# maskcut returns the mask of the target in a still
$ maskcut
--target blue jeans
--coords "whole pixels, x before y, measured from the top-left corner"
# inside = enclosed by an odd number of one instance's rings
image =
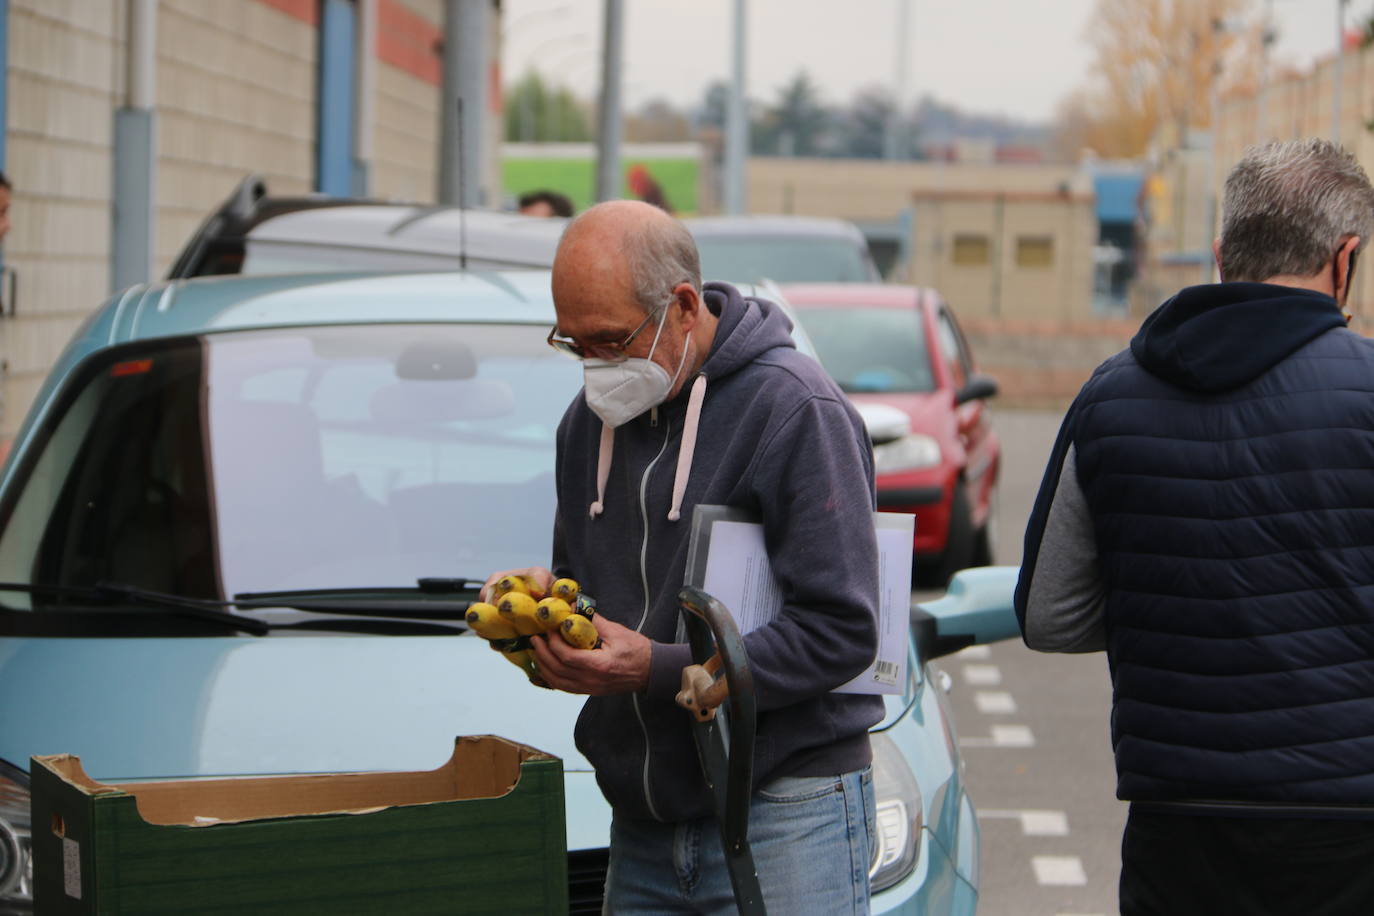
[[[770,782],[757,791],[751,804],[748,836],[765,903],[770,913],[827,916],[869,913],[869,868],[875,820],[871,769],[833,777],[785,777]],[[673,914],[733,914],[737,912],[715,818],[673,824],[614,817],[604,913],[616,916]]]

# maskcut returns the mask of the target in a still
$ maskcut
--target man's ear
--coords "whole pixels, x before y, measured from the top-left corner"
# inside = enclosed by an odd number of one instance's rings
[[[1334,288],[1333,295],[1342,306],[1348,301],[1355,260],[1355,251],[1359,247],[1361,239],[1357,236],[1351,236],[1338,249],[1335,260],[1336,275],[1333,284]]]
[[[704,304],[696,290],[690,283],[683,282],[676,285],[672,291],[676,305],[682,312],[681,322],[685,332],[690,332],[697,322],[700,316],[700,311]]]
[[[1221,273],[1220,238],[1215,238],[1212,244],[1212,250],[1219,277],[1224,282],[1225,278]]]

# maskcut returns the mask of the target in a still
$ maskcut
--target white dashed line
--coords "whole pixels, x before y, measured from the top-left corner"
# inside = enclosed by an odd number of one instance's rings
[[[1019,821],[1023,835],[1030,836],[1065,836],[1069,834],[1067,818],[1065,812],[1048,810],[980,809],[976,815],[981,819],[1010,819]]]
[[[1017,713],[1017,707],[1014,699],[1010,693],[998,691],[982,691],[975,693],[974,699],[979,711],[984,714],[994,715],[999,714],[1013,714]]]
[[[996,665],[964,665],[962,670],[964,679],[968,684],[976,686],[998,686],[1001,682],[1001,671]]]
[[[989,645],[973,645],[967,647],[959,652],[958,656],[963,659],[970,660],[987,660],[991,655],[991,650]]]
[[[1069,832],[1066,813],[1056,811],[1022,811],[1021,816],[1023,834],[1030,836],[1067,836]]]
[[[1031,860],[1037,881],[1041,885],[1066,886],[1081,886],[1088,883],[1080,857],[1074,856],[1034,856]]]
[[[961,747],[1015,747],[1020,748],[1031,747],[1035,745],[1034,737],[1029,727],[1021,725],[994,725],[991,729],[991,735],[987,737],[972,736],[960,738],[959,743]]]

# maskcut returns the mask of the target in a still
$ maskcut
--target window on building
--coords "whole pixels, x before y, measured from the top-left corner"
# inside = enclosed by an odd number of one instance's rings
[[[990,262],[990,241],[988,236],[979,234],[956,234],[953,239],[952,254],[952,264],[963,266],[987,266]]]
[[[1054,258],[1054,242],[1052,236],[1021,236],[1017,238],[1016,257],[1016,263],[1018,267],[1027,267],[1031,268],[1052,266]]]

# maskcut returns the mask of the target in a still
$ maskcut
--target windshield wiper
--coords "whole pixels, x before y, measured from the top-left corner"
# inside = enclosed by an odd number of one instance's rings
[[[381,617],[401,617],[432,620],[465,620],[466,613],[486,579],[432,577],[419,579],[414,587],[357,587],[306,589],[239,593],[228,603],[241,609],[286,608],[308,612]]]
[[[26,583],[4,582],[0,584],[0,592],[20,592],[33,595],[51,596],[60,602],[72,600],[114,610],[139,609],[142,613],[152,610],[135,602],[141,602],[173,616],[181,616],[219,624],[256,635],[265,635],[272,627],[270,623],[223,610],[234,603],[190,598],[117,583],[98,583],[93,586],[72,586]],[[89,613],[100,614],[109,611],[92,609]]]

